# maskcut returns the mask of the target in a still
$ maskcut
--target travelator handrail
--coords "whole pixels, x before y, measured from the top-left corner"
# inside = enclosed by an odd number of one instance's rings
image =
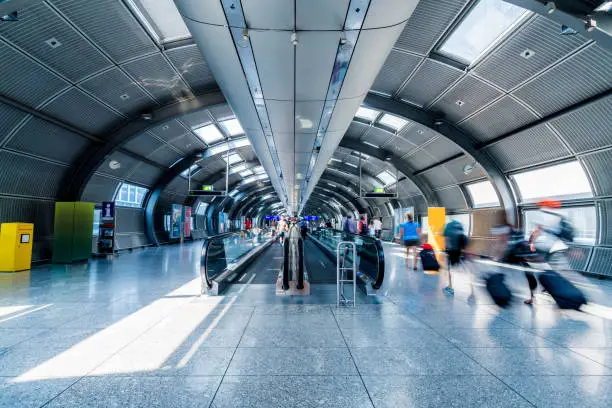
[[[297,266],[297,289],[304,289],[304,249],[303,240],[300,235],[296,224],[293,224],[290,228],[284,243],[283,252],[283,290],[288,290],[290,281],[296,266]]]
[[[215,283],[220,283],[230,277],[256,255],[268,245],[272,240],[262,228],[260,233],[255,236],[248,232],[242,231],[224,233],[204,238],[203,240],[200,258],[200,275],[202,283],[202,293],[211,291],[214,287]]]
[[[366,278],[371,285],[373,289],[379,289],[382,285],[385,275],[385,264],[384,251],[381,240],[368,235],[356,234],[346,232],[330,228],[318,228],[309,234],[320,247],[324,247],[326,253],[336,262],[336,247],[338,243],[342,241],[355,242],[357,247],[358,265],[358,269]],[[348,260],[352,262],[352,254],[345,254]]]

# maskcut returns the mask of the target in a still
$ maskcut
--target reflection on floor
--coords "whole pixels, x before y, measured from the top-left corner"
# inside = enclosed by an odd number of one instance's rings
[[[534,308],[521,304],[526,287],[521,270],[507,270],[508,280],[518,297],[510,309],[501,310],[491,304],[483,289],[479,274],[499,267],[489,264],[476,264],[472,278],[463,270],[454,274],[455,297],[446,297],[440,289],[446,285],[446,274],[427,275],[409,270],[402,247],[385,243],[388,276],[378,298],[359,297],[357,308],[335,308],[335,285],[313,285],[312,296],[305,298],[275,297],[273,284],[246,283],[232,286],[224,296],[214,298],[198,297],[199,243],[122,254],[115,261],[95,260],[86,265],[42,267],[22,274],[0,274],[0,407],[357,407],[523,407],[535,406],[612,407],[612,285],[608,282],[576,277],[592,301],[593,313],[559,312],[546,295],[539,295]],[[474,297],[470,297],[473,280]]]

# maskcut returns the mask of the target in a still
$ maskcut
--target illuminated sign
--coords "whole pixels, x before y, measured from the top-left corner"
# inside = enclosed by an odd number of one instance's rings
[[[213,185],[203,185],[202,188],[203,191],[213,191]]]
[[[374,188],[374,193],[384,193],[385,191],[385,189],[383,188]]]

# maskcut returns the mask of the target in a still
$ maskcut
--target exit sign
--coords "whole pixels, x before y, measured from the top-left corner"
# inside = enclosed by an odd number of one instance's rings
[[[202,188],[203,191],[213,191],[213,185],[203,185]]]
[[[374,188],[374,193],[384,193],[385,191],[385,189],[383,188]]]

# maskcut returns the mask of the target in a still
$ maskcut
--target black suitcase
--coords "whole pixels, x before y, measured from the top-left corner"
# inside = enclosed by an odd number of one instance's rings
[[[432,271],[439,271],[440,267],[435,255],[435,251],[425,249],[420,251],[420,256],[423,270]]]
[[[582,305],[588,303],[583,293],[569,281],[558,273],[553,271],[548,271],[540,274],[539,280],[544,289],[553,297],[559,308],[564,309],[572,309],[579,310]]]
[[[486,283],[486,287],[490,295],[495,303],[499,306],[504,307],[508,306],[512,298],[512,294],[508,287],[505,283],[505,275],[501,273],[495,273],[491,274],[485,278]]]

